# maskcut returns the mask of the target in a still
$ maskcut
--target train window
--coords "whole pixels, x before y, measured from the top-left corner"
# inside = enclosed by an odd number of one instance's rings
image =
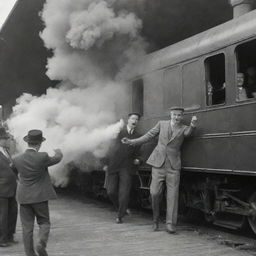
[[[205,60],[206,81],[207,103],[208,106],[214,105],[223,104],[226,102],[226,98],[225,77],[225,55],[222,53],[210,57]]]
[[[164,101],[164,108],[167,109],[171,107],[172,106],[176,106],[176,105],[180,106],[182,104],[181,97],[181,89],[182,91],[181,80],[180,68],[179,66],[175,66],[164,71],[164,81],[163,85]]]
[[[187,109],[196,109],[200,108],[201,100],[201,79],[202,81],[201,75],[201,71],[200,73],[201,68],[199,64],[199,61],[194,61],[184,65],[182,69],[182,82],[183,86],[182,91],[182,98],[183,106]]]
[[[237,46],[235,51],[237,60],[237,71],[236,78],[237,96],[237,100],[241,101],[256,98],[256,58],[255,54],[251,54],[256,51],[256,40],[252,40],[252,41]]]
[[[143,81],[142,79],[138,79],[132,82],[132,112],[137,112],[143,115],[143,109],[144,87]]]

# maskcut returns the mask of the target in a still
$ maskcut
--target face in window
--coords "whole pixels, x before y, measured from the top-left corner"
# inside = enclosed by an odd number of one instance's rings
[[[242,73],[237,73],[237,85],[238,87],[242,87],[244,84],[244,74]]]
[[[183,119],[183,111],[181,110],[173,110],[170,112],[171,120],[175,125],[176,125],[180,124]]]
[[[129,116],[127,123],[130,128],[133,129],[137,126],[139,120],[139,116],[137,115],[133,114]]]

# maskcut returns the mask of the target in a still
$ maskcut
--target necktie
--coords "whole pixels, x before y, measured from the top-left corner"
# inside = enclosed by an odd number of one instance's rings
[[[168,131],[168,139],[170,140],[172,136],[172,126],[170,124]]]
[[[11,163],[12,163],[12,159],[10,154],[7,148],[3,148],[3,150],[5,154],[4,154],[9,161]]]

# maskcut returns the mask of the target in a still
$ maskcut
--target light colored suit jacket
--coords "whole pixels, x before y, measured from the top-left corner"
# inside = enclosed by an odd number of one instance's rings
[[[136,144],[141,144],[147,142],[158,135],[159,136],[157,145],[148,159],[147,162],[150,165],[157,168],[161,167],[164,163],[167,157],[170,161],[172,168],[176,170],[180,170],[181,166],[180,149],[183,142],[184,138],[191,134],[193,128],[182,124],[173,131],[171,131],[171,124],[170,120],[168,121],[160,121],[148,132],[144,135],[138,138],[133,140]]]
[[[21,204],[29,204],[42,202],[47,201],[51,199],[55,199],[56,195],[55,191],[51,183],[50,177],[48,171],[48,167],[57,164],[62,159],[62,155],[56,154],[52,158],[45,152],[37,152],[31,149],[27,149],[23,154],[14,157],[13,161],[16,168],[19,174],[19,180],[17,190],[17,201]]]

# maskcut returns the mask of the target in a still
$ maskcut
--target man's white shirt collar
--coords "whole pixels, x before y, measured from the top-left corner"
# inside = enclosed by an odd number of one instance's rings
[[[134,131],[134,129],[129,127],[127,124],[127,130],[128,134],[132,134]]]
[[[0,146],[0,153],[1,151],[3,155],[7,157],[9,157],[7,153],[4,149],[4,148]]]

